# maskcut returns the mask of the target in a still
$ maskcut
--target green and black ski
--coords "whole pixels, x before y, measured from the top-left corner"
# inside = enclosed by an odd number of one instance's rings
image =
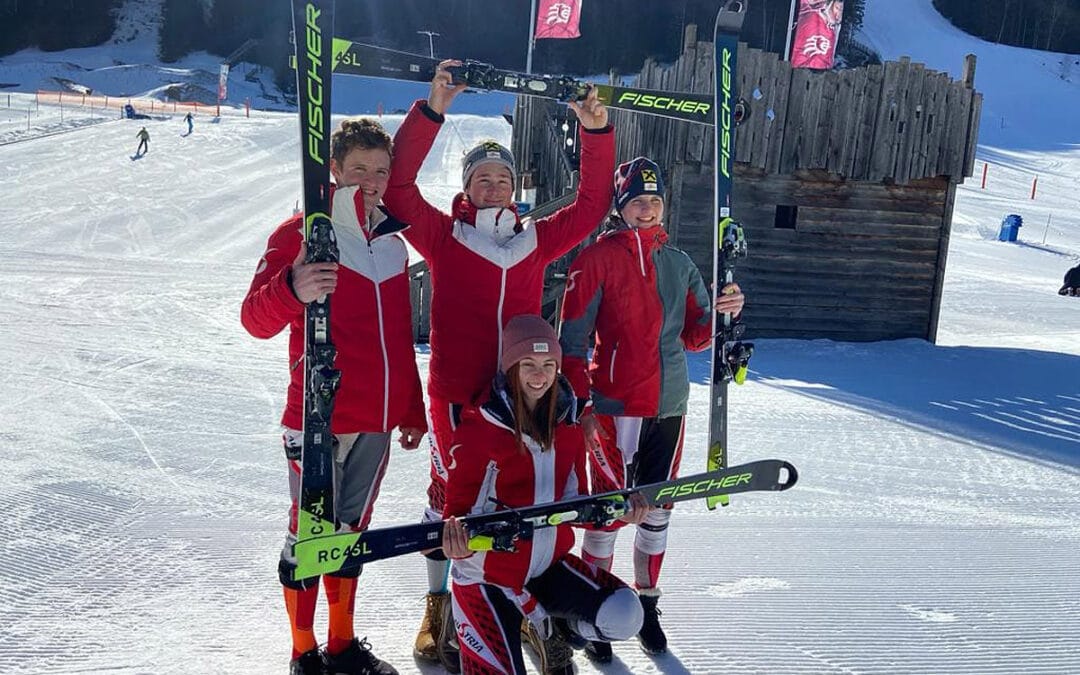
[[[738,38],[746,11],[745,1],[726,0],[717,17],[714,36],[715,54],[715,147],[714,151],[715,203],[714,211],[717,224],[714,234],[713,286],[714,294],[733,281],[736,260],[746,255],[746,242],[741,225],[731,218],[731,204],[736,126],[745,116],[746,106],[739,100],[736,84]],[[735,317],[726,314],[714,316],[714,334],[711,369],[709,438],[707,453],[707,471],[722,470],[728,463],[727,441],[728,385],[733,380],[740,385],[745,380],[749,358],[753,351],[753,344],[740,342],[746,328]],[[728,499],[725,493],[706,498],[707,507],[713,510],[718,504],[727,505]]]
[[[338,250],[330,216],[330,118],[334,0],[292,0],[301,143],[304,213],[304,237],[307,247],[306,262],[338,262]],[[301,541],[332,533],[335,528],[333,477],[333,436],[331,432],[331,415],[341,374],[334,366],[336,351],[330,335],[330,298],[325,296],[307,304],[305,315],[303,445],[297,540]]]
[[[469,536],[470,549],[479,550],[513,551],[516,541],[530,538],[533,530],[567,523],[601,527],[608,525],[626,513],[629,497],[634,494],[642,495],[648,504],[655,506],[725,494],[755,491],[777,491],[789,489],[797,482],[798,475],[794,466],[783,460],[760,460],[735,467],[617,491],[517,509],[505,509],[462,518]],[[443,521],[374,529],[359,533],[343,533],[299,541],[293,549],[297,560],[296,578],[300,579],[322,574],[352,570],[366,563],[441,546]]]
[[[596,88],[600,99],[607,107],[662,116],[702,124],[713,124],[713,97],[708,94],[660,91],[588,82],[564,76],[529,74],[500,69],[480,61],[465,60],[461,66],[449,69],[455,82],[467,84],[471,88],[567,101],[584,99],[590,87]],[[422,82],[430,82],[441,60],[347,40],[334,39],[334,68],[336,73]]]

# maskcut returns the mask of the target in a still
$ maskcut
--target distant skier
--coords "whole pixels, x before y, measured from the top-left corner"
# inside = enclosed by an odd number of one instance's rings
[[[1064,285],[1058,290],[1059,295],[1068,296],[1080,296],[1080,265],[1077,265],[1066,272],[1064,278]]]
[[[191,112],[188,112],[183,120],[187,123],[188,127],[187,135],[190,135],[193,131],[193,117]]]
[[[140,156],[148,152],[148,144],[150,136],[145,126],[140,129],[137,135],[139,140],[139,144],[137,149],[136,156]]]

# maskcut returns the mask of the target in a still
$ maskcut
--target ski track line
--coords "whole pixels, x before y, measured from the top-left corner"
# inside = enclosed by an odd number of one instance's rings
[[[128,429],[161,475],[181,493],[190,492],[180,485],[165,469],[159,462],[143,439],[142,435],[136,427],[130,423],[111,406],[99,397],[91,395],[79,388],[75,388],[83,397],[102,408],[121,424]],[[191,495],[196,505],[204,511],[205,515],[211,515],[212,511],[198,500],[198,498]]]

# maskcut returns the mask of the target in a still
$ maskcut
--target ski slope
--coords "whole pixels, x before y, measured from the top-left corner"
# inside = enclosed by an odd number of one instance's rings
[[[287,659],[288,634],[274,569],[288,502],[277,422],[287,381],[285,340],[255,341],[238,326],[238,307],[270,230],[293,210],[298,193],[296,120],[290,115],[265,114],[200,125],[185,139],[181,119],[151,122],[151,152],[132,161],[137,122],[119,122],[3,147],[0,230],[0,346],[8,357],[0,415],[8,477],[0,491],[11,534],[0,569],[0,672],[281,672]],[[654,661],[631,644],[617,645],[614,672],[1067,672],[1080,670],[1080,475],[1080,304],[1055,294],[1065,259],[1042,249],[957,236],[951,252],[939,347],[915,341],[866,344],[760,341],[750,382],[733,393],[731,452],[734,462],[772,456],[793,460],[803,473],[799,487],[782,495],[746,495],[720,513],[707,513],[700,504],[681,505],[673,524],[661,605],[673,652]],[[423,609],[424,565],[413,556],[371,565],[361,581],[357,627],[402,672],[436,672],[411,658],[411,637]],[[429,198],[446,204],[459,182],[461,149],[482,137],[508,138],[502,119],[460,116],[441,135],[420,179]],[[376,525],[412,521],[421,513],[426,455],[397,452],[377,506]],[[706,421],[699,411],[689,419],[685,467],[703,467]],[[693,410],[705,410],[707,360],[693,357]],[[618,570],[628,572],[630,536],[620,537]],[[963,215],[972,199],[965,191],[956,208]]]
[[[198,119],[190,137],[180,115],[145,122],[152,136],[148,155],[132,160],[140,121],[112,121],[0,146],[0,350],[7,364],[0,376],[0,434],[6,478],[0,485],[0,506],[8,521],[0,561],[0,672],[17,674],[270,673],[286,670],[290,639],[275,567],[289,507],[278,423],[288,377],[285,339],[254,340],[239,326],[239,306],[269,233],[295,208],[299,196],[297,120],[290,114],[258,113],[249,118]],[[631,643],[615,644],[615,662],[601,671],[578,655],[579,673],[1077,673],[1080,664],[1080,300],[1056,296],[1063,272],[1080,260],[1080,222],[1075,214],[1080,151],[1005,139],[978,155],[991,166],[986,190],[973,179],[958,192],[937,346],[914,340],[863,344],[786,340],[758,340],[749,382],[732,393],[730,453],[734,463],[772,456],[788,459],[800,468],[800,484],[787,493],[742,495],[718,513],[682,503],[673,519],[660,604],[672,652],[652,659]],[[374,563],[363,572],[357,603],[356,630],[403,673],[443,672],[410,656],[426,585],[423,561],[413,556]],[[482,138],[510,139],[502,118],[452,114],[420,176],[422,190],[431,201],[446,205],[459,186],[461,151]],[[397,451],[376,506],[375,526],[416,521],[425,500],[426,453]],[[705,466],[707,357],[694,355],[684,473]],[[1019,245],[993,241],[999,220],[1008,211],[1026,215]],[[631,535],[620,536],[615,572],[629,575]],[[0,134],[25,122],[24,110],[0,116]],[[1038,199],[1025,202],[1034,172],[1040,174]],[[427,348],[418,347],[418,361],[426,372]],[[382,118],[392,132],[401,117]],[[1045,215],[1054,217],[1043,245]]]
[[[985,95],[980,121],[980,143],[988,146],[1046,150],[1076,148],[1080,141],[1080,131],[1076,112],[1080,104],[1080,53],[1064,54],[994,44],[962,32],[936,11],[931,0],[867,0],[859,38],[880,53],[885,60],[896,60],[905,55],[933,70],[949,73],[959,80],[966,53],[976,55],[975,88]]]

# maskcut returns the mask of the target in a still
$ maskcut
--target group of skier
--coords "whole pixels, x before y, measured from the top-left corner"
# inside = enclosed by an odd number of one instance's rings
[[[686,254],[668,244],[663,225],[664,187],[659,166],[641,157],[615,168],[614,131],[595,92],[571,105],[581,125],[581,181],[574,203],[544,219],[520,220],[512,200],[517,178],[513,154],[493,140],[476,145],[463,159],[462,188],[446,213],[424,200],[416,184],[417,174],[462,86],[453,84],[444,61],[435,74],[428,99],[415,102],[393,139],[372,119],[346,120],[331,138],[332,209],[341,262],[307,264],[299,215],[282,224],[272,233],[242,307],[242,324],[255,337],[270,338],[288,326],[291,376],[282,424],[292,500],[288,532],[278,565],[293,637],[291,673],[396,673],[353,633],[358,572],[321,576],[329,607],[328,641],[320,650],[313,626],[320,578],[293,580],[303,416],[304,309],[308,302],[332,293],[331,331],[342,376],[333,411],[335,514],[341,530],[365,530],[389,460],[393,430],[402,449],[416,449],[426,431],[432,448],[425,520],[447,520],[442,547],[427,554],[428,596],[413,654],[465,673],[523,673],[522,639],[534,645],[546,673],[573,672],[571,646],[585,649],[590,660],[611,661],[611,642],[636,636],[649,654],[667,649],[656,602],[671,510],[632,504],[614,527],[586,530],[580,556],[571,553],[576,539],[569,524],[538,530],[512,552],[471,550],[460,516],[666,480],[678,473],[689,387],[684,351],[709,347],[713,312],[738,315],[745,301],[737,285],[729,284],[712,300],[699,271]],[[413,350],[406,241],[428,261],[432,282],[427,414]],[[610,215],[607,230],[578,256],[568,273],[560,337],[540,315],[545,268],[587,238]],[[623,525],[634,524],[633,589],[611,573],[615,535]]]
[[[136,136],[139,142],[135,155],[135,157],[140,157],[148,152],[148,148],[150,135],[145,126],[142,126]],[[186,136],[193,134],[193,116],[191,112],[188,112],[183,119],[187,126],[187,133],[182,135]]]

